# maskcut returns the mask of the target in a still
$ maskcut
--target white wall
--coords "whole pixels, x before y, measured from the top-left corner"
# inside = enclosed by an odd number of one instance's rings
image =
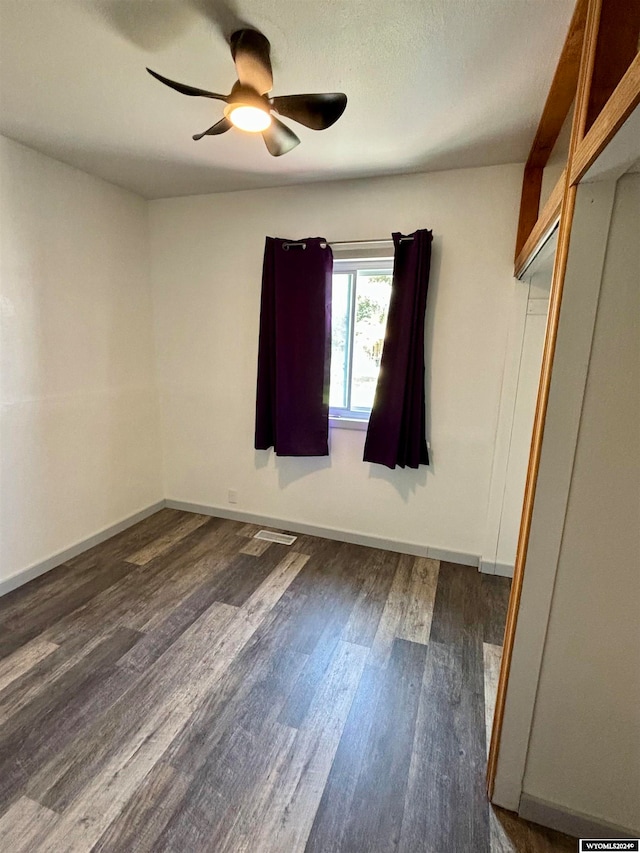
[[[0,581],[61,551],[161,499],[160,452],[148,256],[148,219],[145,201],[0,136],[0,242],[1,348],[0,353],[1,435],[0,527],[2,531]]]
[[[640,624],[638,617],[640,598],[640,245],[637,234],[640,209],[640,174],[626,176],[618,183],[601,288],[570,491],[523,785],[524,793],[577,813],[640,832]]]
[[[163,432],[166,498],[226,509],[228,489],[238,490],[238,510],[265,516],[479,556],[482,546],[510,306],[516,287],[512,277],[512,255],[522,167],[508,166],[163,200],[150,203],[152,276],[156,306],[156,329]],[[290,459],[253,449],[255,390],[262,255],[265,235],[296,238],[315,235],[338,241],[388,237],[392,230],[410,231],[423,226],[434,230],[434,252],[427,318],[428,432],[434,460],[430,469],[395,471],[362,462],[364,432],[332,429],[329,459]]]

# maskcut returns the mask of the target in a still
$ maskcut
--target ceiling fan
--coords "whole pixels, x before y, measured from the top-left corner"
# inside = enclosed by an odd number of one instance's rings
[[[193,136],[195,140],[224,133],[233,127],[250,132],[261,132],[269,153],[273,156],[282,156],[300,143],[298,136],[275,116],[275,112],[314,130],[323,130],[334,124],[344,112],[347,102],[346,94],[339,93],[307,94],[267,97],[273,86],[269,41],[262,33],[253,29],[242,29],[233,33],[230,39],[230,46],[238,77],[229,95],[218,94],[170,80],[147,67],[149,74],[166,85],[185,95],[211,98],[225,102],[224,117],[210,128]]]

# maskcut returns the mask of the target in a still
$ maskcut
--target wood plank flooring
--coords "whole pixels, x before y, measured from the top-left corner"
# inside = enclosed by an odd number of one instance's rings
[[[300,535],[292,547],[252,539],[257,526],[164,509],[152,517],[0,599],[0,850],[15,853],[151,852],[280,853],[489,853],[574,851],[575,841],[488,806],[484,790],[488,726],[493,709],[509,582],[462,566]]]

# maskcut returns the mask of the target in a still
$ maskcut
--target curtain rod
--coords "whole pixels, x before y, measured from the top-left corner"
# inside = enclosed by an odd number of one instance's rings
[[[393,243],[393,238],[388,238],[386,239],[360,240],[354,241],[329,241],[329,245],[333,246],[336,245],[352,245],[388,243]],[[411,241],[415,238],[412,236],[400,236],[400,242],[407,241]]]
[[[323,247],[327,245],[332,246],[350,245],[354,246],[376,244],[393,244],[393,239],[375,239],[373,240],[345,241],[328,241],[322,245]],[[303,240],[299,242],[287,242],[283,243],[283,249],[288,250],[289,248],[301,246],[306,249],[306,244]],[[414,237],[412,236],[403,236],[399,238],[399,242],[413,241]]]

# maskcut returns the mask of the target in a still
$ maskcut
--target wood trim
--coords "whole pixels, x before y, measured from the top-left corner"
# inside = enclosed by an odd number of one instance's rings
[[[560,230],[552,281],[550,303],[532,437],[514,572],[506,621],[501,668],[498,684],[487,771],[487,780],[489,799],[493,794],[504,714],[504,709],[521,597],[541,452],[558,328],[563,284],[577,187],[566,187],[566,183],[560,219]]]
[[[547,163],[552,152],[575,97],[579,73],[580,61],[586,23],[588,0],[577,0],[569,28],[532,145],[524,171],[520,209],[515,250],[515,259],[519,257],[539,218],[543,170]]]
[[[586,130],[586,124],[589,107],[591,82],[594,72],[600,17],[603,3],[607,0],[590,0],[589,4],[587,26],[585,32],[577,96],[571,135],[569,158],[569,166],[571,165],[577,147],[584,137]],[[569,175],[572,169],[569,167]]]
[[[556,344],[577,188],[569,179],[574,154],[584,135],[595,57],[602,4],[603,0],[589,0],[583,45],[567,167],[564,174],[564,188],[560,216],[560,225],[550,295],[549,315],[546,329],[541,372],[535,414],[514,573],[507,615],[501,665],[487,766],[487,788],[489,799],[493,796],[504,716],[505,702],[514,645],[530,533]]]
[[[578,146],[572,161],[570,180],[571,184],[577,184],[582,178],[622,125],[640,103],[640,52],[635,58],[611,96],[602,111]]]
[[[557,182],[527,239],[516,258],[515,262],[514,277],[519,278],[528,265],[535,250],[547,232],[551,230],[559,218],[566,180],[566,168]]]
[[[576,95],[582,49],[587,16],[588,0],[577,0],[574,11],[562,50],[528,159],[528,164],[543,168],[547,163]]]
[[[538,217],[543,175],[543,168],[539,166],[533,166],[528,163],[525,167],[523,179],[518,226],[516,241],[516,259],[536,225]]]
[[[585,70],[589,85],[589,97],[582,105],[582,112],[573,126],[577,129],[580,142],[596,119],[616,85],[615,94],[624,82],[627,94],[638,91],[632,87],[639,82],[629,75],[633,68],[640,27],[640,0],[625,0],[623,9],[620,0],[599,0],[598,25],[587,46],[585,37],[589,0],[577,0],[569,29],[524,171],[515,253],[516,276],[522,273],[532,251],[549,225],[548,219],[550,212],[547,207],[539,214],[543,171],[571,106],[577,89],[582,55],[589,57],[589,65]],[[558,214],[560,197],[556,196],[553,201],[557,208],[550,213],[552,220]],[[611,130],[611,137],[620,125]]]

